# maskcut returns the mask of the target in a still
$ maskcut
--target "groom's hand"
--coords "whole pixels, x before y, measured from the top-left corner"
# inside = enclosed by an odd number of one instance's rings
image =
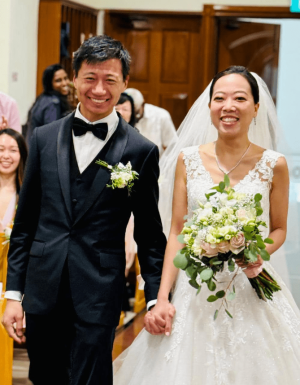
[[[3,316],[2,323],[6,330],[9,336],[17,342],[21,344],[26,341],[25,337],[23,333],[23,320],[24,312],[20,301],[12,300],[8,299],[7,302],[6,309]]]
[[[160,301],[158,300],[157,304],[145,315],[144,322],[145,328],[150,334],[157,335],[164,334],[168,336],[170,335],[172,327],[172,321],[176,311],[174,306],[170,302],[166,301]]]

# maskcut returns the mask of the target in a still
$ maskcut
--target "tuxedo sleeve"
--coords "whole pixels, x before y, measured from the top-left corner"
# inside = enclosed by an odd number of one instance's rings
[[[158,186],[159,168],[158,164],[159,158],[159,152],[156,145],[148,154],[140,171],[138,183],[136,183],[136,190],[133,196],[133,212],[135,221],[134,230],[134,237],[138,247],[138,255],[142,276],[145,282],[145,292],[146,302],[156,299],[160,283],[164,255],[166,244],[166,239],[162,229],[162,225],[158,207],[158,199],[159,191]]]
[[[41,196],[40,173],[40,163],[37,145],[37,134],[38,130],[34,130],[29,155],[27,161],[24,180],[22,185],[17,209],[10,241],[10,246],[8,256],[8,265],[7,282],[6,291],[18,291],[24,294],[24,289],[29,253],[36,229],[39,217]]]

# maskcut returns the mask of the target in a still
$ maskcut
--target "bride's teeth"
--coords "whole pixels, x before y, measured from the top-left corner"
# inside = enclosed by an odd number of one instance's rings
[[[235,118],[222,118],[222,120],[226,122],[231,122],[236,121],[239,119]]]

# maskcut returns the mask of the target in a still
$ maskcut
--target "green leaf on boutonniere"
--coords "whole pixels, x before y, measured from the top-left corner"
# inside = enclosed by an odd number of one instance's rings
[[[219,310],[216,310],[214,316],[214,320],[216,320],[218,316]]]
[[[218,291],[216,294],[217,297],[219,298],[223,298],[225,296],[225,292],[223,289],[222,291]]]

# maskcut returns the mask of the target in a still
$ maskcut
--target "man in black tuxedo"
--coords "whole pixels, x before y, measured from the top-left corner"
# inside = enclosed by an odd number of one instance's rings
[[[120,315],[124,282],[125,260],[124,242],[125,230],[132,211],[135,218],[135,239],[138,245],[138,254],[145,285],[145,296],[149,306],[157,296],[166,241],[163,232],[157,204],[158,198],[158,148],[141,135],[118,115],[114,108],[128,82],[130,56],[121,43],[106,36],[96,36],[85,41],[75,54],[73,59],[74,83],[80,103],[75,112],[60,120],[35,129],[11,239],[6,296],[8,300],[3,322],[10,336],[19,342],[23,342],[22,326],[23,308],[26,313],[26,334],[30,365],[29,377],[35,385],[58,385],[62,384],[83,385],[112,385],[111,354],[115,331]],[[130,193],[127,187],[111,189],[111,170],[95,163],[98,158],[112,165],[131,162],[132,169],[139,174]]]

